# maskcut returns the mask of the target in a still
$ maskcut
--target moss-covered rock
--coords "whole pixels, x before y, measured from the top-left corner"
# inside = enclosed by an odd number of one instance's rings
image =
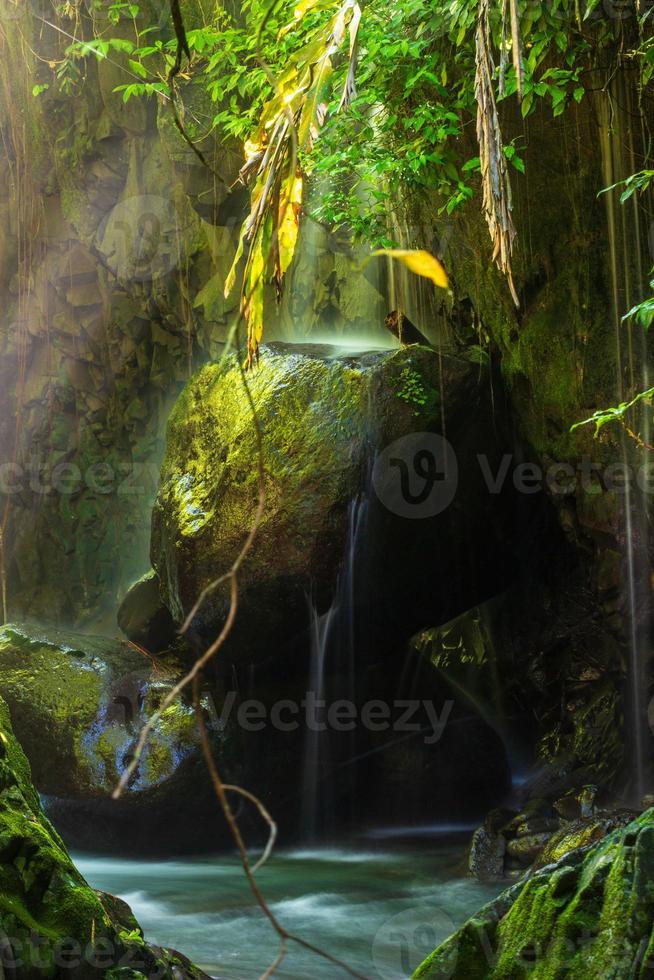
[[[528,976],[536,980],[557,980],[574,976],[575,980],[590,980],[598,977],[622,980],[651,977],[654,964],[654,810],[648,810],[634,821],[592,844],[580,836],[577,849],[565,854],[558,861],[528,876],[481,910],[439,948],[413,973],[414,980],[433,980],[446,977],[455,980],[512,980]]]
[[[230,642],[230,658],[262,659],[300,630],[306,619],[306,594],[313,593],[322,609],[329,603],[343,557],[351,502],[358,496],[369,496],[367,595],[380,638],[407,638],[419,625],[445,619],[472,604],[473,595],[496,593],[507,567],[516,515],[505,493],[490,493],[478,455],[494,474],[502,448],[503,416],[499,403],[493,412],[489,373],[474,362],[419,346],[347,358],[335,355],[333,348],[275,345],[265,349],[259,366],[247,378],[262,434],[266,498],[264,514],[252,548],[239,573],[239,617]],[[258,499],[257,436],[235,356],[205,367],[188,384],[171,414],[160,487],[153,514],[152,562],[160,578],[163,598],[178,623],[186,616],[205,586],[230,569],[253,525]],[[418,512],[406,496],[386,499],[384,487],[400,483],[396,461],[390,460],[379,484],[376,470],[370,487],[370,465],[391,444],[405,460],[414,493],[427,485],[416,461],[432,435],[446,434],[455,457],[452,502],[435,513]],[[230,593],[225,588],[209,595],[196,619],[197,628],[211,637],[224,621]],[[442,583],[437,595],[431,585],[435,577]]]
[[[534,868],[541,868],[559,861],[574,850],[590,845],[602,839],[614,830],[627,825],[637,816],[633,811],[625,810],[602,810],[591,816],[576,819],[571,823],[565,825],[551,836],[534,863]]]
[[[83,978],[126,975],[120,970],[130,969],[132,976],[158,976],[177,980],[199,978],[205,976],[179,954],[150,947],[144,942],[142,932],[125,904],[92,889],[75,868],[61,839],[41,810],[38,796],[31,782],[29,763],[12,732],[8,707],[0,697],[0,973],[19,979],[68,977]]]
[[[0,693],[9,705],[14,729],[31,763],[36,786],[45,797],[67,840],[78,845],[90,843],[100,813],[104,830],[98,845],[128,850],[162,846],[166,839],[184,841],[184,815],[178,803],[196,783],[207,782],[197,771],[202,769],[193,706],[181,699],[169,706],[155,725],[132,780],[120,802],[111,801],[111,794],[134,753],[140,730],[179,677],[181,668],[173,661],[160,664],[128,643],[13,624],[0,630]],[[204,797],[201,788],[197,794],[199,808]]]

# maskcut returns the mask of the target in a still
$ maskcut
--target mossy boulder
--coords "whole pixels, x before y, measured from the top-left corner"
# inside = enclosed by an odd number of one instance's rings
[[[198,808],[202,811],[203,785],[207,782],[201,761],[193,706],[181,698],[168,707],[154,727],[133,778],[120,802],[111,799],[111,794],[134,753],[141,727],[157,708],[181,673],[177,662],[159,663],[128,644],[102,638],[9,624],[0,631],[0,692],[9,706],[15,732],[30,761],[37,789],[47,798],[47,806],[68,842],[77,846],[89,845],[127,850],[147,849],[184,840],[184,813],[178,802],[193,790]]]
[[[413,973],[413,980],[433,980],[446,977],[452,980],[513,980],[528,976],[534,980],[557,980],[574,976],[575,980],[593,980],[598,977],[622,980],[650,977],[654,968],[654,809],[650,809],[624,827],[619,828],[591,845],[582,837],[577,841],[581,846],[564,854],[559,860],[527,876],[488,905],[445,942]]]
[[[260,363],[247,377],[262,434],[265,510],[254,543],[239,573],[239,614],[226,659],[263,660],[298,635],[307,624],[307,595],[312,593],[320,610],[329,606],[344,556],[352,500],[368,497],[366,540],[366,598],[370,622],[381,645],[406,639],[423,625],[447,619],[500,588],[511,569],[519,510],[510,492],[491,493],[484,474],[496,472],[506,440],[506,424],[499,398],[493,409],[490,372],[471,359],[418,346],[355,356],[338,356],[332,347],[275,344],[263,349]],[[184,619],[205,587],[230,569],[253,526],[258,498],[257,436],[236,357],[205,366],[186,386],[170,417],[160,486],[153,513],[151,559],[161,581],[162,596],[177,623]],[[416,510],[409,497],[386,498],[388,483],[401,484],[393,453],[406,458],[407,476],[417,497],[426,484],[418,466],[423,450],[430,455],[431,439],[446,434],[455,464],[449,475],[440,470],[437,479],[454,479],[453,498],[435,513]],[[213,637],[224,621],[230,592],[224,587],[209,594],[193,624],[204,638]],[[377,467],[386,459],[386,469],[380,478]]]
[[[38,977],[44,980],[63,976],[82,979],[105,976],[155,976],[179,980],[205,977],[180,954],[148,946],[136,921],[125,904],[92,889],[75,868],[61,839],[41,810],[38,796],[32,784],[29,764],[12,731],[8,707],[0,697],[0,917],[0,974],[26,980]]]

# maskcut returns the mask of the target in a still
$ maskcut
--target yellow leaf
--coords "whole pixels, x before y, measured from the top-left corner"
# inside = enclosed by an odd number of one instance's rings
[[[272,231],[272,219],[269,213],[260,227],[252,244],[246,274],[243,312],[247,320],[248,335],[247,340],[247,366],[251,367],[254,361],[258,356],[259,345],[263,334],[264,320],[264,308],[265,288],[268,277],[268,265],[270,257],[270,246]]]
[[[248,222],[247,219],[242,226],[237,249],[232,265],[225,280],[224,289],[224,297],[227,298],[233,290],[235,284],[237,268],[243,255],[245,235]]]
[[[299,213],[302,201],[303,189],[303,180],[299,173],[294,176],[289,175],[284,184],[280,197],[278,235],[280,274],[282,278],[287,271],[293,258],[297,241],[299,225]]]
[[[435,285],[441,288],[448,288],[448,276],[441,262],[425,250],[380,249],[373,252],[370,257],[381,256],[387,256],[400,262],[416,274],[431,280]]]

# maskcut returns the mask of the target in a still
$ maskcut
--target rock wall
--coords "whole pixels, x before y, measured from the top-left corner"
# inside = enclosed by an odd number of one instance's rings
[[[640,751],[651,781],[654,744],[645,713],[653,689],[649,665],[651,648],[651,571],[654,566],[654,547],[651,534],[651,450],[613,423],[596,438],[592,424],[572,432],[571,425],[648,387],[653,355],[652,339],[637,325],[620,319],[649,290],[647,274],[654,260],[651,232],[654,209],[651,194],[621,207],[618,189],[603,195],[599,191],[645,166],[648,152],[633,124],[638,99],[627,69],[619,69],[609,83],[601,71],[590,74],[585,98],[554,119],[545,105],[524,122],[504,106],[502,123],[505,140],[521,133],[526,174],[512,173],[516,241],[514,264],[520,307],[515,309],[503,278],[493,266],[483,214],[472,204],[453,216],[445,257],[458,301],[453,328],[499,350],[504,382],[531,461],[538,465],[536,482],[551,503],[557,524],[545,553],[551,569],[531,567],[498,620],[494,619],[495,643],[489,643],[506,667],[489,658],[509,684],[512,670],[539,699],[539,758],[548,761],[569,751],[588,761],[593,752],[621,779],[632,770]],[[626,422],[637,435],[648,433],[649,413],[630,413]],[[627,768],[622,770],[618,735],[624,720]],[[621,105],[620,118],[611,123],[610,106]],[[507,470],[510,479],[518,460],[512,460]],[[588,742],[578,734],[593,732]]]

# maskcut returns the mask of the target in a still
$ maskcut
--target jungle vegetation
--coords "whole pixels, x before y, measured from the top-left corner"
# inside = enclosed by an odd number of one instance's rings
[[[557,116],[625,65],[637,73],[640,98],[651,86],[654,69],[654,18],[651,5],[594,0],[507,0],[492,4],[485,0],[396,0],[391,4],[376,0],[361,5],[355,0],[247,0],[236,11],[216,3],[206,8],[203,23],[184,26],[182,10],[173,2],[173,17],[160,10],[158,23],[151,10],[135,1],[110,4],[106,31],[92,32],[77,6],[60,3],[57,16],[69,19],[71,40],[62,59],[32,90],[37,97],[52,84],[71,94],[84,81],[86,58],[108,58],[116,51],[127,57],[128,81],[117,87],[123,98],[168,99],[180,129],[193,147],[212,133],[243,142],[244,162],[239,179],[251,189],[251,209],[241,231],[239,250],[224,289],[229,292],[241,278],[241,309],[248,322],[248,360],[256,356],[263,329],[263,289],[273,282],[279,294],[293,256],[302,214],[380,249],[414,244],[396,240],[400,216],[407,207],[419,208],[434,201],[438,213],[450,214],[480,192],[497,265],[504,273],[515,304],[519,304],[512,277],[512,255],[516,233],[512,213],[511,176],[524,173],[523,135],[506,125],[507,107],[517,101],[522,118],[528,118],[542,102]],[[621,199],[646,192],[654,173],[647,169],[626,180]],[[654,301],[647,298],[626,315],[646,329],[654,316]],[[213,107],[205,122],[193,112],[198,93]],[[469,157],[463,135],[476,126],[478,153]],[[436,269],[436,285],[446,286],[446,274]],[[308,184],[321,190],[311,195]]]

